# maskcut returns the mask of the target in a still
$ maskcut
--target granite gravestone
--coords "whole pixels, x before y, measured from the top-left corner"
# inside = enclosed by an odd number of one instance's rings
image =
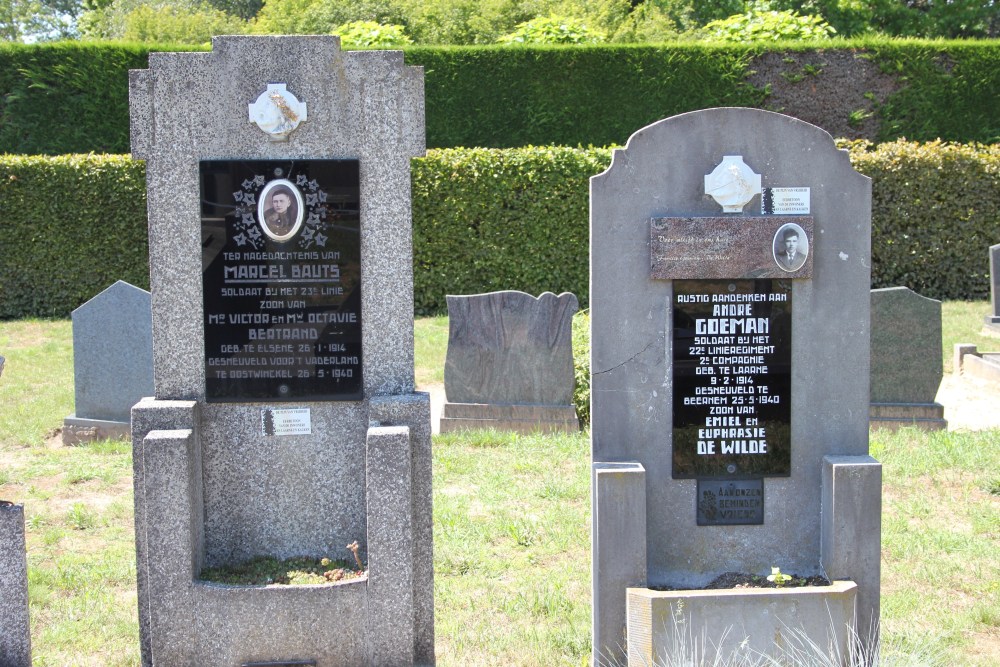
[[[941,302],[921,296],[904,286],[871,290],[871,377],[870,392],[871,400],[870,423],[873,428],[897,428],[908,424],[927,430],[944,430],[948,425],[943,416],[944,409],[935,399],[943,374],[941,355]]]
[[[985,321],[985,328],[986,332],[992,335],[1000,335],[1000,244],[990,246],[989,268],[990,266],[991,308],[991,314],[986,316]]]
[[[594,664],[617,664],[642,643],[632,640],[633,612],[654,587],[696,588],[729,571],[765,575],[776,565],[784,572],[855,580],[860,637],[878,620],[881,469],[868,454],[870,180],[853,170],[846,155],[823,130],[789,117],[753,109],[710,109],[669,118],[635,132],[625,148],[615,150],[609,170],[591,179],[591,264]],[[750,645],[767,651],[775,635],[749,637]],[[737,626],[743,612],[736,600],[726,616]],[[744,639],[738,628],[729,635],[735,645]]]
[[[25,532],[23,506],[0,500],[0,665],[15,667],[30,667],[31,661]],[[6,358],[0,355],[0,377],[2,377]]]
[[[142,398],[153,394],[152,325],[149,293],[123,281],[118,281],[73,311],[74,373],[75,412],[64,420],[62,439],[64,444],[71,445],[96,439],[130,437],[130,409]]]
[[[7,667],[30,667],[31,659],[25,531],[23,506],[0,500],[0,665]]]
[[[544,293],[537,298],[523,292],[503,291],[486,294],[447,297],[449,317],[449,337],[445,369],[445,389],[448,402],[444,403],[440,426],[442,432],[474,428],[489,428],[527,432],[579,431],[579,424],[573,403],[574,371],[572,352],[572,318],[578,307],[576,295]]]
[[[132,409],[140,631],[143,665],[338,664],[402,665],[434,663],[430,429],[429,396],[414,392],[410,158],[424,154],[422,69],[404,66],[402,52],[341,51],[337,37],[215,37],[211,53],[151,53],[148,69],[130,73],[133,154],[147,164],[155,394]],[[368,576],[341,584],[283,587],[220,586],[200,580],[202,568],[237,564],[257,555],[353,558],[346,546],[357,540]]]

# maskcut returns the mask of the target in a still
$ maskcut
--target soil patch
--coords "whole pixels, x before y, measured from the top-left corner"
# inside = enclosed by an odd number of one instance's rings
[[[793,574],[787,576],[791,578],[780,586],[773,582],[768,580],[766,576],[739,572],[727,572],[717,577],[704,587],[692,589],[688,588],[683,589],[665,586],[650,586],[651,590],[667,591],[686,590],[705,590],[755,588],[789,588],[809,586],[830,586],[831,582],[824,577],[818,575],[805,577]]]

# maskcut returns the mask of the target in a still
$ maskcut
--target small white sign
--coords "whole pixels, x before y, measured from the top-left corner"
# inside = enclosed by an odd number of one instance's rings
[[[762,195],[762,214],[793,215],[810,215],[810,187],[788,187],[776,188],[764,188]]]
[[[282,409],[264,408],[261,411],[261,417],[262,435],[269,436],[304,435],[311,434],[311,412],[309,408]]]

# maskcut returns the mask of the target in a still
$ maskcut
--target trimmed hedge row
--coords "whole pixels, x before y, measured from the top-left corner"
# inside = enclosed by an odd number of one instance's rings
[[[610,163],[610,149],[576,149],[561,147],[524,148],[518,149],[446,149],[429,151],[426,158],[413,160],[413,190],[415,311],[420,315],[446,311],[445,295],[515,289],[531,293],[572,291],[586,304],[588,290],[589,218],[588,177],[605,170]]]
[[[71,311],[119,279],[148,290],[148,252],[144,163],[122,155],[72,155],[52,157],[28,156],[0,156],[0,319],[31,317],[68,317]]]
[[[965,41],[865,40],[815,44],[788,43],[745,45],[710,45],[693,43],[633,46],[511,47],[411,47],[405,50],[407,64],[424,66],[428,147],[558,145],[610,145],[624,142],[634,130],[664,117],[704,108],[722,106],[770,107],[768,86],[749,83],[767,55],[797,56],[823,62],[823,54],[848,53],[847,64],[808,68],[808,76],[828,77],[835,86],[834,96],[849,99],[858,121],[874,113],[872,128],[846,134],[835,129],[845,121],[832,109],[824,115],[826,104],[808,105],[809,89],[795,93],[803,108],[782,102],[784,113],[801,116],[839,135],[883,141],[905,136],[912,140],[1000,141],[1000,40]],[[191,50],[195,47],[79,42],[0,46],[0,152],[55,155],[76,152],[128,152],[128,69],[146,68],[150,51]],[[885,90],[867,90],[849,60],[874,61],[891,79]],[[804,74],[785,70],[775,85],[781,87]]]
[[[610,164],[610,149],[534,148],[433,150],[413,164],[414,268],[416,314],[445,312],[445,295],[517,288],[530,293],[573,291],[585,308],[588,300],[588,179]],[[119,278],[145,288],[149,284],[143,164],[124,156],[74,156],[52,158],[0,156],[0,311],[0,319],[64,316]],[[989,295],[988,246],[1000,241],[1000,146],[898,142],[874,146],[860,142],[850,145],[854,168],[873,178],[873,287],[905,285],[928,297],[940,299],[983,299]]]
[[[907,286],[925,296],[938,299],[984,299],[990,297],[989,247],[1000,242],[1000,145],[959,145],[936,142],[921,144],[900,141],[873,146],[860,143],[851,146],[851,160],[855,169],[873,179],[872,287]]]

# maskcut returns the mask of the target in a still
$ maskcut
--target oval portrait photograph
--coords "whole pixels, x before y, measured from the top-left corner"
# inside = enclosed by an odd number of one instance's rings
[[[269,182],[261,193],[258,205],[258,219],[263,230],[267,236],[276,241],[286,241],[292,238],[300,229],[304,215],[304,206],[302,194],[292,182],[286,179],[277,179]]]
[[[806,234],[802,227],[794,223],[787,223],[779,228],[773,240],[773,255],[776,262],[781,269],[788,272],[798,271],[805,263],[809,252],[809,242]]]

